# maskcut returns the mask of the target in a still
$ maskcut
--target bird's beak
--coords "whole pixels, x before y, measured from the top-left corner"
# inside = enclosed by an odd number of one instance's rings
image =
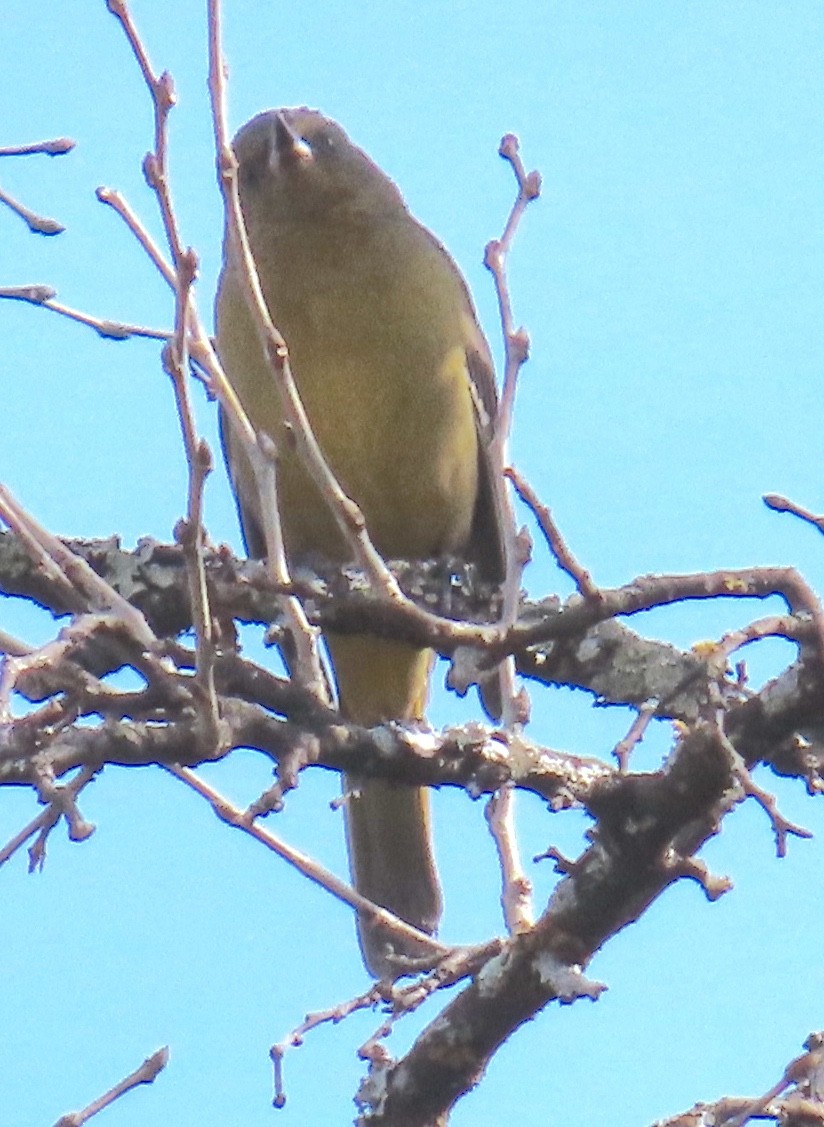
[[[295,132],[282,113],[276,113],[275,118],[275,151],[273,155],[281,166],[287,166],[311,160],[313,155],[310,145]]]

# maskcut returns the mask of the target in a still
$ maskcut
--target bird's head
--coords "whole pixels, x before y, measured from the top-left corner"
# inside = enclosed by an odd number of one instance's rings
[[[353,143],[338,124],[315,110],[299,107],[265,111],[244,125],[232,142],[239,166],[239,188],[242,208],[249,222],[256,213],[264,214],[269,222],[321,221],[325,216],[342,212],[370,216],[405,208],[397,187],[365,153]]]

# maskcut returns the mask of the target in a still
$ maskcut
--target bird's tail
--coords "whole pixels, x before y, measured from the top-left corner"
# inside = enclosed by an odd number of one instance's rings
[[[424,788],[398,787],[375,778],[357,783],[348,778],[344,783],[350,789],[346,806],[347,837],[353,881],[360,893],[422,931],[431,934],[437,929],[441,912],[441,892],[432,852],[429,823],[429,796]],[[373,921],[360,916],[358,923],[358,938],[367,970],[377,978],[395,978],[404,967],[397,958],[420,958],[428,953],[422,946],[385,930]]]
[[[428,795],[424,788],[397,786],[379,779],[345,779],[347,838],[353,883],[360,893],[428,934],[436,932],[442,909],[442,897],[432,848]],[[343,710],[347,718],[369,727],[390,719],[410,721],[423,718],[433,657],[430,651],[420,650],[391,640],[339,635],[328,640]],[[426,953],[419,944],[398,937],[361,917],[357,929],[366,968],[376,977],[396,977],[402,965],[391,957],[420,957]]]

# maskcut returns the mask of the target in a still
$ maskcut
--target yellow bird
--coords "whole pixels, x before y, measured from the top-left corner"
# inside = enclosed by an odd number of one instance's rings
[[[493,498],[488,450],[497,402],[493,366],[465,281],[441,243],[410,214],[395,183],[332,121],[314,110],[295,108],[263,112],[241,128],[234,141],[242,212],[266,303],[288,346],[293,375],[316,438],[345,492],[361,506],[373,542],[385,558],[428,559],[455,554],[478,563],[485,577],[499,582],[502,570],[501,525]],[[315,553],[342,562],[351,556],[325,501],[306,472],[283,426],[278,393],[237,279],[239,266],[226,239],[216,305],[217,347],[228,377],[253,425],[273,438],[278,452],[278,493],[287,551],[292,562]],[[347,836],[353,881],[361,893],[429,934],[437,929],[443,905],[431,842],[428,796],[424,790],[350,778],[345,783]],[[388,720],[413,721],[424,718],[433,652],[374,636],[326,636],[342,711],[349,720],[369,727]],[[223,424],[224,449],[249,554],[264,553],[260,505],[251,469],[239,442]],[[366,967],[376,977],[395,977],[416,950],[361,919],[358,934]]]

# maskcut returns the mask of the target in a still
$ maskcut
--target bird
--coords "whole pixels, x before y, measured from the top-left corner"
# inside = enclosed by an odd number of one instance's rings
[[[307,106],[263,111],[240,128],[233,141],[240,207],[268,312],[286,341],[293,376],[315,437],[343,489],[360,506],[372,542],[385,559],[421,560],[456,557],[475,563],[483,579],[502,580],[503,550],[491,448],[497,402],[493,361],[464,278],[442,243],[411,214],[396,184],[333,120]],[[277,495],[289,565],[318,555],[343,564],[353,557],[328,505],[301,460],[283,420],[278,392],[239,282],[240,262],[227,230],[215,307],[217,351],[227,376],[253,426],[272,440],[277,451]],[[352,879],[357,891],[427,934],[436,934],[442,911],[442,894],[433,851],[428,792],[423,788],[349,776],[344,781],[346,834]],[[413,724],[424,720],[434,657],[433,651],[393,639],[328,632],[324,637],[344,718],[369,727],[390,721]],[[260,498],[247,454],[222,412],[221,427],[224,451],[248,555],[265,555]],[[414,941],[400,939],[363,915],[358,918],[358,936],[366,970],[375,977],[395,979],[422,950]]]

